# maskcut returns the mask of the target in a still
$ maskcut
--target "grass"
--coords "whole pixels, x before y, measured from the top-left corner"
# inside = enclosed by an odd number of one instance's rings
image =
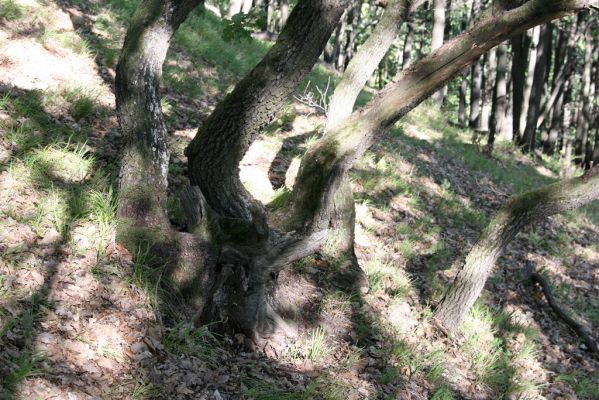
[[[319,362],[323,360],[326,356],[328,354],[328,350],[325,344],[326,332],[323,328],[318,327],[311,332],[309,342],[309,348],[308,357],[311,361],[315,362]]]
[[[513,365],[533,362],[536,358],[536,347],[535,340],[539,333],[534,328],[514,323],[512,315],[500,312],[493,312],[479,300],[474,306],[462,327],[462,331],[466,340],[461,350],[472,360],[472,369],[476,376],[477,381],[486,385],[497,395],[506,395],[520,393],[534,393],[537,389],[536,383],[522,379],[515,379],[517,371]],[[523,342],[518,350],[513,354],[506,346],[506,339],[521,333]]]
[[[0,21],[4,20],[5,21],[9,21],[16,20],[22,17],[25,13],[25,7],[17,1],[13,0],[0,0]]]
[[[576,394],[580,399],[596,399],[599,392],[599,372],[597,372],[590,374],[582,370],[575,370],[568,373],[561,374],[556,377],[556,382],[566,382],[573,386]]]
[[[185,322],[179,322],[173,327],[168,329],[166,334],[163,338],[163,344],[167,350],[176,355],[192,355],[208,361],[214,361],[219,351],[217,344],[217,337],[209,330],[209,326],[205,325],[200,327],[194,327],[191,323]]]
[[[280,209],[284,207],[288,204],[292,197],[292,193],[289,189],[285,187],[277,188],[274,193],[273,198],[269,204],[270,207],[274,210]]]

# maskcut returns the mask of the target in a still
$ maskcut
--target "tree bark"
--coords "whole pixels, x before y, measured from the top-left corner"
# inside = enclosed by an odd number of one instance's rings
[[[439,305],[435,311],[435,316],[449,331],[456,331],[480,294],[490,273],[496,261],[506,247],[523,228],[539,222],[552,215],[576,209],[592,201],[599,199],[599,166],[585,176],[543,187],[510,199],[485,230],[466,258],[464,264]]]
[[[199,186],[209,205],[218,213],[224,216],[244,220],[252,220],[262,214],[262,209],[241,184],[238,171],[239,163],[252,142],[265,126],[269,124],[297,86],[311,70],[350,0],[303,0],[297,4],[277,41],[260,63],[254,68],[216,108],[200,129],[186,150],[189,162],[189,174],[192,185]],[[263,227],[257,227],[257,232],[263,232]]]
[[[145,0],[140,4],[131,20],[117,68],[115,86],[117,113],[121,131],[126,141],[120,171],[118,215],[127,221],[127,226],[152,228],[170,226],[165,212],[169,155],[167,140],[168,134],[160,104],[160,81],[162,73],[162,67],[172,35],[187,16],[192,9],[203,1],[197,0],[171,0],[167,1]]]
[[[409,67],[412,57],[413,46],[414,36],[414,15],[408,15],[407,27],[407,31],[404,42],[403,51],[402,64],[401,69],[403,70]]]
[[[507,108],[507,83],[506,79],[507,65],[507,44],[503,43],[497,47],[497,63],[496,78],[493,93],[492,115],[486,152],[492,154],[496,136],[503,133],[505,124]]]
[[[446,12],[447,0],[434,0],[434,12],[431,47],[431,51],[434,51],[443,45],[446,25]],[[434,94],[432,97],[433,104],[440,108],[442,106],[444,98],[444,93],[443,89]]]
[[[582,86],[579,103],[580,107],[578,113],[576,132],[574,155],[575,155],[574,162],[576,165],[583,166],[585,158],[591,107],[591,101],[590,97],[591,91],[591,71],[593,51],[593,40],[590,28],[587,26],[585,30],[584,40],[585,44],[584,61],[583,65]]]
[[[481,116],[482,80],[483,82],[483,65],[481,59],[477,59],[473,64],[471,68],[470,95],[470,106],[469,125],[471,129],[480,130],[482,121]],[[471,27],[481,12],[481,0],[473,0],[470,21]]]
[[[531,96],[531,92],[534,79],[534,73],[537,62],[537,50],[540,40],[540,26],[536,26],[531,33],[531,38],[532,48],[525,51],[529,51],[528,63],[524,88],[524,93],[522,111],[520,118],[519,125],[520,129],[517,144],[520,146],[524,146],[524,134],[526,127],[526,123],[528,116],[528,112]]]
[[[228,9],[227,14],[227,18],[231,19],[233,16],[240,13],[242,8],[243,0],[230,0]]]
[[[369,37],[360,47],[357,53],[348,65],[342,78],[337,85],[330,100],[325,131],[331,130],[345,119],[351,115],[357,97],[385,55],[399,31],[408,11],[408,0],[393,0],[388,4],[384,13]]]
[[[539,40],[536,52],[537,61],[535,66],[533,80],[530,93],[527,120],[522,140],[522,150],[525,152],[534,152],[536,143],[537,122],[540,112],[540,106],[544,91],[546,78],[546,72],[548,61],[549,50],[551,46],[552,34],[551,25],[542,25],[539,31]]]
[[[512,39],[513,58],[511,76],[512,74],[512,104],[513,108],[512,112],[513,122],[513,139],[517,144],[520,140],[521,134],[521,125],[520,123],[523,109],[524,97],[524,92],[526,77],[526,69],[528,58],[528,50],[530,39],[528,35],[524,34],[519,34]]]

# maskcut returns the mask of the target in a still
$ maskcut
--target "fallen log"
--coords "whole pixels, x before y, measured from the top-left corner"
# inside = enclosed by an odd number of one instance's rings
[[[592,338],[583,325],[577,321],[562,308],[560,307],[552,293],[550,284],[546,277],[535,271],[535,264],[528,260],[525,270],[525,276],[529,276],[533,284],[538,283],[541,288],[548,303],[551,308],[567,325],[571,327],[584,342],[588,350],[593,353],[599,354],[599,349],[596,342]]]

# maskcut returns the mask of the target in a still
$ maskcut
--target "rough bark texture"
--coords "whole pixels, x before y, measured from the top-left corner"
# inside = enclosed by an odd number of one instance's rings
[[[189,171],[191,183],[200,187],[211,207],[224,216],[248,220],[253,219],[255,214],[260,213],[259,207],[240,182],[238,169],[239,163],[258,133],[269,124],[296,87],[307,75],[318,58],[331,34],[348,4],[349,0],[303,0],[297,4],[277,41],[264,58],[235,88],[216,108],[200,129],[186,151],[189,161]]]
[[[342,121],[351,115],[357,97],[387,52],[398,33],[407,14],[409,0],[392,0],[387,6],[381,18],[366,41],[360,46],[359,50],[348,64],[342,78],[336,87],[330,101],[325,131],[331,130]]]
[[[485,230],[467,257],[462,268],[451,285],[435,312],[435,316],[449,331],[456,331],[474,303],[479,296],[496,261],[505,248],[524,227],[538,222],[552,215],[575,209],[599,198],[599,166],[585,176],[567,181],[549,185],[513,198],[503,207]]]
[[[126,141],[120,173],[120,191],[118,215],[128,221],[128,225],[149,228],[169,225],[165,212],[169,152],[167,145],[167,131],[160,104],[159,88],[163,64],[172,35],[194,7],[203,2],[199,0],[173,0],[167,1],[145,0],[138,8],[132,18],[117,68],[115,88],[118,120]]]

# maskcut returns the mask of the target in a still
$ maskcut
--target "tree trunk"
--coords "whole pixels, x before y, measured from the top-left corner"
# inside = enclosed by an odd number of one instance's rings
[[[461,81],[459,88],[459,95],[458,118],[458,124],[462,127],[466,127],[466,115],[468,82],[466,76],[462,76]],[[462,19],[462,23],[461,28],[462,32],[466,31],[467,27],[467,23],[465,19]]]
[[[520,137],[521,125],[520,123],[523,109],[524,97],[524,92],[526,76],[526,69],[528,58],[528,49],[530,41],[529,36],[525,34],[519,34],[512,39],[513,58],[511,76],[512,74],[512,95],[513,139],[516,143],[520,142]]]
[[[369,37],[360,47],[357,53],[349,64],[342,78],[336,87],[330,100],[328,115],[325,131],[331,130],[351,114],[357,97],[387,52],[403,23],[408,9],[407,4],[409,0],[393,0],[388,4],[384,13]]]
[[[342,72],[345,64],[345,46],[343,45],[345,41],[346,31],[345,27],[346,25],[346,17],[348,11],[344,12],[338,25],[335,37],[334,64],[336,70]]]
[[[251,10],[253,3],[253,1],[251,0],[243,0],[241,10],[244,14],[248,14]]]
[[[523,228],[539,222],[552,215],[576,209],[592,201],[599,199],[599,167],[582,177],[546,186],[541,188],[510,199],[491,222],[468,255],[461,269],[439,305],[435,311],[435,316],[449,331],[456,331],[480,294],[490,273],[496,261],[506,247]]]
[[[230,0],[227,14],[227,18],[231,19],[233,16],[240,13],[242,8],[243,0]]]
[[[434,12],[431,47],[431,52],[437,49],[443,45],[446,25],[446,12],[447,0],[434,0]],[[444,91],[443,89],[433,95],[432,98],[433,104],[440,108],[442,106],[444,99]]]
[[[280,7],[281,16],[280,19],[280,28],[284,27],[288,19],[289,15],[289,0],[281,0]]]
[[[475,130],[480,130],[482,126],[481,104],[482,92],[483,71],[482,60],[479,59],[475,61],[471,69],[471,80],[470,103],[470,112],[469,127]]]
[[[268,0],[267,7],[267,16],[266,20],[267,32],[272,33],[276,32],[275,14],[276,4],[276,0]]]
[[[551,47],[552,33],[551,25],[541,25],[539,32],[539,40],[536,52],[537,61],[534,69],[533,80],[529,97],[530,98],[526,125],[522,140],[522,150],[525,152],[534,152],[536,143],[537,122],[540,112],[540,106],[544,91],[546,78],[546,70],[548,62],[549,49]]]
[[[189,162],[189,174],[192,185],[199,186],[209,205],[220,215],[236,219],[263,221],[263,210],[245,189],[239,178],[239,163],[252,142],[265,126],[269,124],[296,87],[309,73],[348,4],[348,0],[325,1],[321,0],[303,0],[296,5],[277,41],[262,60],[216,108],[202,126],[186,150]],[[257,227],[257,234],[264,234],[263,227]]]
[[[591,107],[591,101],[590,97],[591,91],[591,71],[593,51],[593,41],[591,29],[588,26],[585,30],[584,40],[585,46],[582,80],[582,86],[579,103],[580,107],[578,113],[574,154],[575,156],[574,162],[576,165],[583,166],[585,158]]]
[[[410,65],[412,57],[413,46],[414,36],[414,16],[411,14],[408,18],[407,27],[407,31],[404,42],[403,51],[402,64],[401,69],[403,70],[407,69]]]
[[[481,102],[482,130],[485,131],[490,131],[490,120],[492,112],[492,104],[490,108],[488,104],[492,103],[492,98],[496,79],[497,57],[495,48],[485,54],[483,64],[484,69],[486,65],[486,73],[483,68],[483,81],[482,86],[483,90]],[[491,102],[489,102],[489,98],[491,98]]]
[[[596,112],[593,116],[593,111],[597,112],[597,107],[593,104],[589,104],[588,126],[589,132],[587,135],[587,140],[584,164],[584,169],[590,169],[592,165],[593,157],[593,150],[594,142],[592,133],[596,128],[595,122],[597,121]],[[591,99],[597,98],[597,85],[598,83],[596,79],[599,74],[599,60],[595,60],[593,67],[591,83],[590,96],[589,103],[593,102]],[[593,43],[594,53],[596,53],[597,48],[596,43]]]
[[[581,18],[577,18],[577,22],[572,24],[569,31],[560,30],[556,47],[556,52],[554,60],[552,87],[551,94],[545,99],[541,108],[541,113],[537,125],[538,129],[547,117],[551,116],[551,122],[547,139],[549,142],[553,123],[553,115],[556,111],[559,117],[563,114],[563,110],[557,110],[557,104],[559,96],[563,96],[559,103],[561,108],[564,103],[563,95],[565,86],[574,70],[576,45],[579,36],[581,23]],[[544,152],[549,151],[553,152],[551,142],[546,147],[544,143]]]
[[[544,142],[543,151],[545,154],[552,155],[555,153],[555,150],[559,136],[563,133],[562,129],[563,121],[564,113],[563,115],[564,97],[564,85],[561,85],[555,104],[554,110],[552,114],[551,123],[547,140]]]
[[[196,185],[187,189],[184,204],[191,220],[190,230],[198,235],[214,235],[219,248],[217,265],[206,279],[211,285],[202,310],[202,320],[223,321],[253,338],[280,330],[294,330],[279,317],[274,296],[279,271],[291,262],[311,254],[321,247],[330,229],[343,229],[330,221],[352,221],[336,216],[353,210],[353,201],[348,208],[344,174],[373,141],[376,135],[386,131],[399,119],[491,48],[508,38],[511,33],[578,11],[589,4],[584,0],[560,0],[547,5],[543,0],[532,0],[521,7],[484,18],[469,31],[459,36],[400,75],[397,81],[376,97],[365,110],[352,116],[317,142],[304,157],[294,192],[291,212],[283,233],[268,226],[263,212],[252,207],[253,201],[239,193],[237,167],[239,160],[257,133],[267,124],[297,83],[308,73],[337,23],[345,4],[307,0],[298,3],[279,39],[261,62],[237,86],[214,111],[187,150],[192,184]],[[143,90],[153,102],[127,103],[126,96],[130,96],[137,82],[121,82],[125,100],[118,104],[124,109],[145,110],[145,114],[132,119],[126,112],[123,125],[141,123],[149,114],[155,124],[157,97],[151,97],[158,92]],[[157,20],[161,29],[150,39],[163,39],[162,33],[175,31],[149,11],[158,10],[177,15],[182,2],[146,2],[156,7],[140,12],[141,26],[152,28]],[[136,52],[151,49],[147,55],[151,59],[157,49],[163,60],[168,44],[144,46],[144,35],[139,33],[125,43],[125,54],[133,55],[131,62],[122,59],[123,75],[136,70]],[[156,130],[130,138],[140,148],[153,146]],[[150,153],[159,160],[150,164],[157,180],[161,182],[162,155]],[[150,77],[157,76],[155,64],[143,70]],[[156,88],[155,79],[149,79],[144,87]],[[153,177],[137,171],[144,179]],[[196,225],[205,226],[208,230],[200,230]]]
[[[198,0],[171,0],[167,1],[145,0],[138,8],[132,18],[116,71],[115,87],[117,114],[121,131],[126,141],[120,171],[118,215],[127,221],[127,227],[169,227],[169,222],[165,212],[169,155],[167,140],[168,135],[160,104],[160,83],[163,62],[172,36],[178,27],[192,9],[202,2]]]
[[[530,55],[528,58],[528,66],[526,74],[522,112],[519,123],[520,124],[519,139],[518,145],[523,147],[525,143],[524,133],[526,129],[526,124],[528,117],[528,111],[530,103],[532,90],[534,79],[534,73],[537,63],[537,51],[540,41],[540,31],[541,27],[537,26],[532,31],[531,35],[532,49],[530,49]]]
[[[347,69],[349,64],[354,57],[357,46],[356,38],[358,33],[358,28],[361,20],[361,16],[362,0],[357,0],[355,4],[348,17],[351,22],[348,24],[349,28],[345,49],[346,58],[345,61],[344,70]]]
[[[470,128],[477,130],[481,130],[481,102],[482,92],[483,70],[482,59],[477,59],[473,64],[471,68],[470,95],[470,109],[469,124]],[[472,26],[479,15],[481,11],[481,0],[473,0],[470,21],[470,25]]]
[[[507,64],[507,44],[503,43],[497,47],[497,64],[495,86],[494,85],[493,96],[492,115],[489,133],[489,137],[486,150],[488,154],[492,154],[496,135],[504,133],[504,128],[507,109],[507,84],[506,80]]]

